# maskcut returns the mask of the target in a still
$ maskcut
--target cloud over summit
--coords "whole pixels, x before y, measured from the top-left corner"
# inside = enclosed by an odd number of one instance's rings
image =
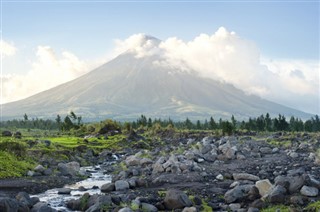
[[[242,38],[234,32],[230,32],[225,27],[220,27],[214,34],[210,35],[204,33],[187,42],[175,37],[168,38],[162,41],[153,39],[143,34],[135,34],[122,41],[116,40],[116,50],[128,51],[134,53],[137,58],[149,56],[157,54],[161,58],[154,64],[169,67],[178,71],[194,71],[202,76],[231,84],[249,94],[253,94],[296,108],[307,111],[315,111],[319,114],[319,63],[316,61],[269,59],[261,56],[259,48],[251,41]],[[308,101],[308,105],[304,103]]]

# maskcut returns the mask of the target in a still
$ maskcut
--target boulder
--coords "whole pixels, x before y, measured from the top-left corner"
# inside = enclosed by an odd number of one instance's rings
[[[154,205],[146,203],[141,203],[141,210],[145,212],[157,212],[158,210]]]
[[[279,185],[278,185],[276,186],[275,186],[269,194],[267,198],[270,203],[283,203],[285,200],[285,195],[287,191],[283,186]]]
[[[189,207],[193,204],[192,203],[186,194],[182,191],[174,189],[171,189],[167,191],[164,201],[164,206],[165,204],[166,209],[170,210],[177,209],[181,209],[185,207]]]
[[[113,183],[108,183],[103,185],[102,185],[100,190],[102,191],[100,192],[108,193],[106,192],[111,192],[115,190],[115,184]]]
[[[142,160],[134,155],[130,155],[132,156],[128,156],[125,161],[125,162],[127,166],[136,166],[140,164],[140,160]]]
[[[6,131],[2,131],[2,136],[7,137],[11,137],[12,136],[12,132],[5,130]]]
[[[58,193],[59,194],[70,194],[72,190],[69,188],[59,188],[57,189]]]
[[[261,180],[256,182],[255,185],[258,188],[259,192],[259,193],[261,196],[262,197],[269,193],[272,189],[273,186],[272,185],[268,179],[264,179],[266,180]]]
[[[233,176],[234,180],[238,181],[239,180],[244,180],[257,181],[261,179],[257,176],[251,174],[245,173],[234,173]]]
[[[59,163],[58,165],[58,169],[61,173],[63,175],[69,175],[74,176],[78,174],[80,170],[80,164],[78,162],[72,161],[74,162],[64,163]]]
[[[55,211],[57,210],[53,209],[46,204],[48,203],[43,202],[39,202],[33,206],[31,210],[31,212],[57,212]]]
[[[316,197],[318,195],[319,191],[317,188],[308,186],[303,186],[300,191],[301,194],[305,196],[314,197]]]
[[[128,190],[129,188],[130,187],[128,182],[123,180],[119,180],[115,182],[115,190],[118,191],[124,190]]]
[[[14,199],[7,197],[0,197],[0,211],[7,211],[9,212],[14,211],[18,211],[19,207],[19,202],[15,199]]]
[[[153,162],[151,159],[147,158],[142,158],[140,161],[140,165],[143,167],[154,163]]]
[[[195,207],[186,207],[181,211],[184,212],[197,212],[197,208]]]
[[[30,208],[33,206],[33,203],[28,193],[24,192],[20,192],[16,195],[16,199],[21,203],[25,205]]]
[[[224,196],[226,203],[232,203],[237,201],[241,201],[248,196],[249,191],[250,191],[253,186],[254,185],[239,185],[232,189],[227,191]]]

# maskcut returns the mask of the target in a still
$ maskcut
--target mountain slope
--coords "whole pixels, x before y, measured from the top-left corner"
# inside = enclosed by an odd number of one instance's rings
[[[272,115],[285,114],[287,117],[292,115],[303,118],[310,118],[311,115],[262,99],[256,96],[249,96],[245,94],[231,85],[218,82],[211,79],[203,78],[194,73],[162,67],[153,63],[159,59],[157,56],[151,56],[140,58],[136,58],[132,53],[125,53],[85,75],[81,77],[30,97],[26,99],[10,103],[3,105],[3,118],[22,117],[25,112],[30,116],[45,117],[54,117],[58,114],[63,115],[68,113],[72,110],[77,114],[89,119],[100,119],[108,117],[121,120],[126,119],[135,119],[142,114],[154,117],[170,117],[174,119],[184,119],[188,117],[192,119],[203,119],[212,116],[218,118],[230,118],[231,114],[241,119],[260,115],[268,112]]]

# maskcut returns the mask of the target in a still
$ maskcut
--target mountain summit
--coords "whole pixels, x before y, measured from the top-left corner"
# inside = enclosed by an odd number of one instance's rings
[[[208,118],[212,116],[216,118],[230,118],[232,114],[239,119],[257,116],[268,112],[272,115],[283,114],[287,116],[292,115],[303,118],[310,118],[311,115],[268,101],[252,95],[247,95],[242,91],[229,84],[223,83],[199,76],[195,72],[162,65],[160,56],[156,54],[146,55],[139,57],[133,51],[127,51],[109,62],[86,74],[74,80],[22,100],[3,105],[3,119],[22,117],[26,112],[29,116],[46,117],[54,117],[58,114],[63,115],[69,113],[71,110],[87,119],[95,119],[114,118],[118,120],[124,120],[135,119],[142,114],[153,117],[161,118],[184,119],[188,117],[193,120]],[[157,39],[147,35],[144,44],[148,46],[148,42],[161,42]]]

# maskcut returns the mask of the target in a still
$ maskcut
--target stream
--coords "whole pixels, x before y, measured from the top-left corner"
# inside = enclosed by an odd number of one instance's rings
[[[35,197],[39,197],[40,201],[47,202],[49,206],[59,211],[63,212],[67,212],[71,211],[66,206],[66,202],[71,199],[77,199],[81,197],[85,193],[89,193],[90,195],[95,194],[101,194],[100,187],[104,184],[111,182],[111,176],[104,173],[104,167],[110,165],[110,163],[105,164],[93,166],[83,167],[80,168],[80,172],[84,173],[88,173],[91,175],[86,179],[78,182],[74,184],[66,185],[65,184],[64,188],[69,188],[72,190],[70,194],[58,194],[58,188],[51,189],[41,194],[33,195]],[[84,187],[86,191],[79,190],[80,187]]]

